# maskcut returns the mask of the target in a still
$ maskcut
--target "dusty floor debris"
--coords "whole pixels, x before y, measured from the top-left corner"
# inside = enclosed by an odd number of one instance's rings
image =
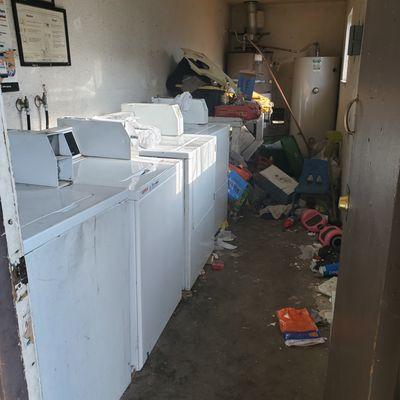
[[[293,307],[316,307],[315,287],[322,283],[321,279],[309,271],[308,263],[298,259],[299,246],[315,242],[303,231],[282,233],[281,221],[266,221],[254,215],[247,215],[231,227],[237,237],[234,243],[239,246],[237,251],[219,251],[226,268],[218,273],[212,273],[210,266],[206,267],[207,280],[199,279],[193,289],[193,296],[181,303],[162,335],[143,370],[136,375],[133,383],[122,400],[243,400],[247,399],[258,400],[272,399],[287,400],[318,400],[322,398],[328,352],[327,344],[310,348],[289,349],[283,345],[281,334],[276,324],[276,310],[286,306]],[[321,328],[322,336],[329,336],[329,327]],[[305,267],[300,270],[293,267],[295,261]]]

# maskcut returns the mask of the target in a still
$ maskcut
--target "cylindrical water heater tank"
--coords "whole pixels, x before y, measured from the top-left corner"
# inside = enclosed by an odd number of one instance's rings
[[[340,66],[340,57],[300,57],[295,60],[291,105],[293,112],[299,123],[307,139],[314,138],[317,140],[324,138],[327,131],[335,129],[336,121],[338,93]],[[292,119],[290,128],[290,132],[297,137],[298,129]],[[303,148],[303,143],[298,142]]]

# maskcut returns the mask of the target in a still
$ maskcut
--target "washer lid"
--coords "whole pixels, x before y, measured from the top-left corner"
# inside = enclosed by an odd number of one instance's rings
[[[222,124],[212,123],[208,123],[204,125],[194,124],[185,124],[184,127],[184,133],[187,134],[194,135],[192,134],[199,135],[208,135],[215,136],[219,134],[221,132],[225,132],[230,129],[230,128],[229,124],[225,124],[221,123]]]
[[[55,188],[32,185],[16,184],[17,197],[20,221],[25,255],[29,252],[55,237],[65,232],[74,226],[128,198],[128,191],[124,188],[88,185],[74,184],[60,188]]]
[[[137,157],[130,161],[126,160],[109,159],[88,157],[84,157],[76,160],[74,164],[74,173],[76,178],[75,182],[79,184],[100,185],[124,188],[132,192],[140,193],[146,188],[145,194],[149,192],[149,184],[153,183],[157,180],[157,185],[166,180],[177,171],[181,164],[176,160],[161,160],[154,158],[149,158]],[[130,192],[129,197],[134,199],[138,198]],[[154,189],[156,185],[150,185]]]
[[[197,151],[204,146],[207,146],[215,140],[215,137],[206,135],[189,135],[185,134],[178,137],[166,137],[164,136],[159,144],[153,147],[145,149],[143,148],[139,148],[139,155],[144,156],[168,158],[185,159],[192,158]]]

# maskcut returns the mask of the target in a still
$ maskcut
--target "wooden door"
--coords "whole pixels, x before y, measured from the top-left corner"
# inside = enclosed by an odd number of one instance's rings
[[[400,200],[399,183],[400,153],[400,2],[396,0],[368,0],[359,83],[359,105],[357,113],[357,132],[354,137],[353,156],[349,181],[350,205],[345,225],[340,274],[332,333],[325,400],[395,400],[399,373],[400,359]]]

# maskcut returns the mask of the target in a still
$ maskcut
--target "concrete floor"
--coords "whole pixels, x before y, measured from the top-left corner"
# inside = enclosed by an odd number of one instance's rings
[[[262,220],[249,214],[230,227],[237,236],[236,243],[238,250],[221,252],[226,267],[221,271],[213,271],[207,266],[205,275],[199,278],[193,289],[193,296],[182,301],[166,328],[142,371],[136,375],[123,400],[225,400],[321,400],[322,396],[327,364],[327,344],[311,348],[285,348],[278,327],[269,324],[276,322],[275,311],[286,306],[313,306],[315,302],[314,288],[319,279],[314,277],[307,265],[299,260],[299,245],[312,243],[313,239],[307,236],[300,227],[297,232],[283,232],[280,222]]]

